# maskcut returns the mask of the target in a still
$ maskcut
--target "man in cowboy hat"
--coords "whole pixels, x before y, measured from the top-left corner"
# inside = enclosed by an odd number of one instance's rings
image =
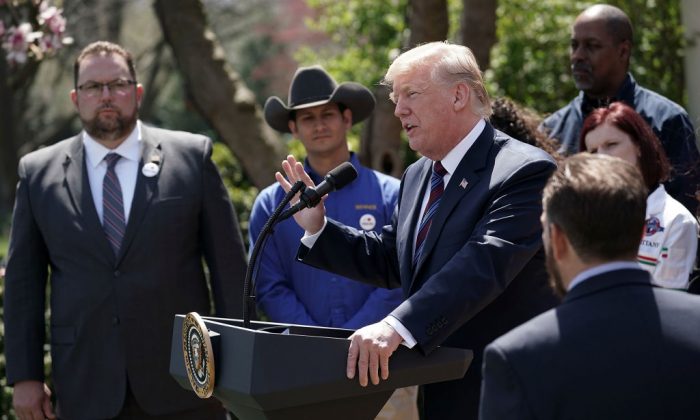
[[[328,172],[343,162],[350,161],[359,173],[354,182],[331,195],[324,202],[329,217],[362,230],[379,232],[382,226],[389,224],[397,201],[399,180],[362,166],[356,155],[348,150],[347,133],[353,125],[367,118],[372,112],[375,102],[372,94],[366,87],[354,82],[338,83],[320,66],[300,67],[293,77],[286,106],[278,97],[267,98],[264,110],[265,121],[273,128],[284,133],[290,133],[301,141],[307,153],[305,168],[315,182],[319,183]],[[259,307],[272,321],[299,324],[356,329],[380,321],[403,300],[401,288],[390,290],[367,285],[308,266],[296,261],[296,249],[288,244],[299,242],[305,231],[289,218],[277,226],[267,245],[261,252],[258,275],[255,287]],[[266,222],[285,194],[282,188],[276,183],[261,191],[253,206],[249,226],[251,249]],[[415,401],[416,387],[397,391],[378,418],[418,419]]]

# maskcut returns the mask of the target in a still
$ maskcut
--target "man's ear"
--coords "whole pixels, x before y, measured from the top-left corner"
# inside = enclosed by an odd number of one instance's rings
[[[288,121],[288,125],[289,129],[293,135],[294,137],[298,138],[297,133],[297,129],[296,125],[295,120],[291,119]]]
[[[549,227],[550,231],[550,239],[553,256],[555,260],[560,261],[568,256],[572,252],[572,248],[567,236],[563,229],[556,224],[552,223]]]
[[[453,92],[453,106],[455,111],[459,111],[469,105],[469,103],[471,92],[470,88],[468,87],[466,83],[460,82],[455,85]]]
[[[70,92],[70,97],[71,101],[74,105],[77,111],[78,108],[78,102],[77,91],[74,89],[73,88]]]
[[[136,95],[137,105],[140,107],[142,100],[144,92],[143,86],[141,84],[137,84],[136,89]]]
[[[626,63],[629,63],[631,55],[631,51],[632,47],[630,40],[626,40],[621,42],[618,46],[620,58]]]
[[[346,108],[342,113],[343,123],[347,132],[352,126],[352,111],[348,108]]]

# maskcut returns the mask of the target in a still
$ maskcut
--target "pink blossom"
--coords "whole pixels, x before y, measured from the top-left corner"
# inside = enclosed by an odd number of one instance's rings
[[[41,50],[45,52],[54,51],[62,47],[62,41],[60,36],[55,34],[45,33],[42,37],[39,42],[39,46]]]
[[[28,23],[23,23],[18,26],[14,26],[9,29],[3,46],[7,52],[7,60],[12,63],[22,64],[26,62],[29,45],[41,36],[41,32],[36,32],[32,31],[32,26]]]
[[[38,20],[39,24],[44,25],[53,33],[58,35],[62,34],[65,30],[66,23],[66,19],[62,15],[62,9],[59,9],[53,6],[49,7],[46,7],[46,3],[42,3],[41,8],[41,12],[39,15]]]

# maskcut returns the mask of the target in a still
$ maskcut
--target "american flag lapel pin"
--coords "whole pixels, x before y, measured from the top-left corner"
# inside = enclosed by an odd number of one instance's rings
[[[467,185],[468,185],[468,181],[467,180],[463,178],[460,183],[459,185],[462,189],[466,189]]]

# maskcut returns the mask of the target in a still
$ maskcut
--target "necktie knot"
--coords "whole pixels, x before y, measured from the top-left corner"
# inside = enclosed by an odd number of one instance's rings
[[[116,153],[108,153],[104,158],[108,165],[108,169],[113,169],[118,161],[121,157],[122,156]]]
[[[447,171],[441,163],[440,161],[435,161],[433,165],[433,174],[438,176],[443,177],[447,174]]]

